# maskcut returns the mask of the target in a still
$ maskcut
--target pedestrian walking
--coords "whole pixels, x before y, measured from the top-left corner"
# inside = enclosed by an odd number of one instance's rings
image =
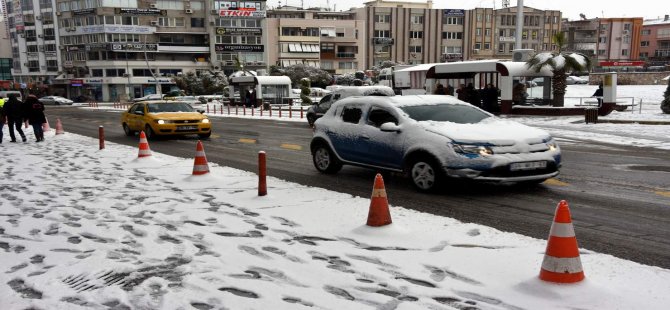
[[[599,83],[599,88],[596,90],[592,96],[597,98],[599,106],[601,106],[603,101],[604,90],[603,87],[603,82]]]
[[[2,143],[3,137],[3,131],[6,115],[5,117],[4,104],[5,100],[0,95],[0,144]]]
[[[28,141],[22,129],[22,125],[24,116],[22,104],[24,104],[19,100],[15,94],[10,94],[8,99],[4,106],[5,114],[7,118],[7,123],[9,128],[10,138],[11,138],[10,142],[17,142],[15,134],[15,128],[24,142]]]
[[[461,100],[462,101],[468,101],[468,94],[464,84],[460,84],[458,89],[456,91],[457,95],[457,99]]]
[[[454,87],[452,85],[448,84],[446,88],[446,94],[449,95],[453,96],[454,94]]]
[[[40,142],[44,141],[43,124],[46,123],[46,118],[44,112],[44,105],[39,101],[35,95],[29,95],[23,104],[29,108],[27,116],[29,123],[32,125],[36,140],[36,142]]]

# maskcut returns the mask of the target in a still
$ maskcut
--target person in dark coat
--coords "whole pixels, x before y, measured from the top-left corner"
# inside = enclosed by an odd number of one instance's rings
[[[460,84],[458,89],[456,90],[457,96],[458,99],[462,101],[468,101],[467,91],[464,84]]]
[[[15,94],[10,94],[8,100],[4,106],[5,114],[7,117],[7,124],[8,124],[11,141],[9,142],[16,142],[15,129],[16,129],[21,137],[23,142],[28,141],[22,129],[23,117],[24,117],[23,106],[22,108],[23,103],[19,100],[17,98]]]
[[[2,105],[0,105],[0,144],[2,143],[3,137],[3,130],[6,117],[4,107],[4,97],[3,99],[0,95],[0,103],[2,103]]]
[[[467,96],[468,100],[469,103],[477,107],[481,107],[481,96],[479,90],[475,89],[472,83],[469,83],[466,89]]]
[[[435,95],[445,95],[446,93],[445,89],[442,84],[440,84],[438,83],[434,92]]]
[[[449,95],[453,96],[454,94],[454,87],[449,84],[448,84],[446,88],[446,94]]]
[[[489,83],[483,91],[483,109],[491,113],[496,113],[498,110],[498,89],[492,85],[494,84]]]
[[[603,99],[604,98],[602,98],[604,94],[603,91],[603,84],[601,83],[600,82],[599,87],[594,93],[592,96],[592,97],[596,97],[598,101],[600,107],[601,104],[602,106]]]
[[[44,112],[44,105],[33,95],[29,95],[24,104],[28,110],[27,116],[29,123],[33,126],[33,130],[36,138],[36,142],[44,141],[44,135],[42,127],[43,124],[46,123],[46,118]]]

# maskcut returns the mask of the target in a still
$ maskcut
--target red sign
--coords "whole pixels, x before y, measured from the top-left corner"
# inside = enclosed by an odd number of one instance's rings
[[[266,16],[266,12],[264,11],[253,11],[231,10],[227,10],[223,9],[219,11],[219,16],[224,17],[248,17],[261,18],[265,18]]]
[[[644,66],[646,62],[642,61],[600,61],[598,65],[606,67],[621,66]]]

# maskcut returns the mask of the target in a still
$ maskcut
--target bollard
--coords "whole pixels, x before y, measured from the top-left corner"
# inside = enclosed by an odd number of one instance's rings
[[[279,106],[279,118],[283,117],[282,116],[282,106]]]
[[[267,174],[266,167],[266,153],[263,151],[259,151],[258,156],[259,177],[258,190],[258,196],[263,196],[267,195],[267,187],[266,178]]]
[[[99,126],[99,149],[101,150],[105,148],[104,140],[105,140],[104,132],[104,128],[101,124],[101,126]]]
[[[246,116],[246,106],[247,105],[243,106],[243,115]]]
[[[272,117],[272,108],[273,107],[269,106],[269,117]]]
[[[206,108],[207,114],[210,114],[210,107],[208,103],[206,107],[208,108]]]
[[[236,105],[235,108],[235,115],[236,115],[240,114],[238,112],[238,107],[240,106]]]
[[[255,109],[253,106],[251,109],[251,116],[253,117],[255,113],[254,109],[255,111]]]
[[[304,115],[303,112],[304,114],[303,109],[301,105],[300,110],[300,119],[303,119]]]
[[[227,107],[227,114],[230,115],[230,104],[228,104]]]
[[[586,108],[585,110],[584,108],[585,114],[585,122],[586,124],[593,123],[597,123],[598,119],[598,109],[596,108]]]
[[[292,108],[293,107],[289,106],[289,118],[292,118]]]
[[[262,118],[263,114],[264,106],[261,105],[260,111],[260,115]]]

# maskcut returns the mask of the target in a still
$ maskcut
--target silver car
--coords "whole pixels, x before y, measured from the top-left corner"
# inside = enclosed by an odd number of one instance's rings
[[[409,175],[414,185],[421,191],[434,191],[442,181],[461,179],[492,182],[511,182],[538,183],[558,175],[561,162],[561,149],[547,132],[512,121],[498,118],[487,112],[451,96],[436,95],[373,97],[352,97],[339,100],[315,123],[311,149],[315,168],[322,173],[337,173],[345,164],[401,172]]]

